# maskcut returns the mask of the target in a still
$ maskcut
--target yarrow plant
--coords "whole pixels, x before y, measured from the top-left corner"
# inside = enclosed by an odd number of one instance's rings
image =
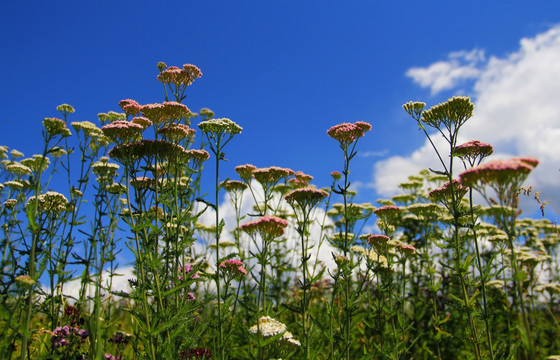
[[[422,102],[409,102],[403,106],[431,142],[436,135],[448,143],[448,154],[433,146],[441,164],[409,176],[392,197],[358,204],[350,180],[350,163],[357,154],[357,144],[373,127],[364,121],[334,125],[326,132],[344,152],[340,170],[330,172],[330,188],[319,189],[314,183],[319,177],[285,167],[241,165],[234,168],[239,179],[220,179],[227,145],[244,130],[228,118],[216,118],[213,111],[203,107],[197,115],[182,103],[192,83],[203,75],[199,68],[189,64],[177,67],[159,63],[156,74],[164,89],[165,102],[142,104],[130,97],[114,103],[118,111],[102,112],[92,121],[69,121],[76,110],[66,103],[57,107],[57,115],[38,120],[43,123],[43,151],[32,155],[0,145],[0,254],[0,359],[260,359],[384,359],[423,358],[446,359],[552,359],[560,353],[560,279],[558,226],[549,220],[521,218],[520,197],[532,195],[542,210],[547,201],[542,193],[524,185],[540,161],[529,157],[492,160],[493,146],[477,140],[459,143],[461,131],[475,111],[468,97],[454,97],[431,108]],[[215,176],[214,193],[207,195],[206,172]],[[205,165],[212,156],[215,160],[215,173]],[[223,195],[235,212],[224,211]],[[461,173],[453,169],[462,164]]]

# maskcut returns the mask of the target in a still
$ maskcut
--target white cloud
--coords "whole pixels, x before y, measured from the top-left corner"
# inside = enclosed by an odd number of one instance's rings
[[[537,191],[543,191],[543,198],[553,200],[556,204],[560,203],[560,194],[557,190],[560,183],[560,107],[558,103],[560,86],[560,25],[534,37],[522,39],[518,50],[503,58],[491,57],[485,64],[483,54],[476,51],[449,54],[448,61],[438,62],[427,67],[410,69],[407,73],[415,82],[436,92],[457,86],[459,80],[471,77],[476,81],[473,88],[474,115],[462,129],[460,142],[476,139],[490,143],[501,156],[529,156],[538,158],[541,162],[527,181],[527,185],[533,185]],[[423,146],[406,156],[394,156],[375,163],[373,185],[381,194],[397,193],[397,185],[418,169],[433,166],[436,156],[426,140]]]
[[[462,80],[478,78],[481,73],[479,68],[479,64],[485,60],[484,50],[475,49],[469,52],[465,51],[454,52],[448,55],[447,61],[438,61],[425,68],[419,67],[410,68],[406,73],[407,76],[412,78],[414,82],[418,84],[422,87],[430,87],[432,95],[441,91],[455,88]]]

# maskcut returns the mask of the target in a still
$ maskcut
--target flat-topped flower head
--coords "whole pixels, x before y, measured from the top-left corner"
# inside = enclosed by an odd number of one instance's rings
[[[426,103],[422,102],[413,102],[411,101],[403,105],[403,109],[412,117],[417,120],[419,120],[426,105]]]
[[[466,186],[494,185],[501,187],[511,185],[518,188],[538,163],[538,160],[533,158],[512,158],[508,160],[495,160],[487,162],[475,168],[469,169],[460,174],[461,182]]]
[[[81,121],[79,122],[71,122],[71,125],[78,134],[81,131],[83,131],[86,137],[99,137],[102,133],[101,129],[97,127],[94,123],[87,121]]]
[[[134,117],[131,121],[132,123],[140,125],[144,130],[153,125],[152,121],[147,118],[138,116],[136,117]]]
[[[234,259],[230,259],[222,262],[219,266],[221,271],[223,271],[226,277],[232,279],[247,275],[247,271],[245,270],[244,265],[240,260]]]
[[[71,136],[71,132],[66,126],[66,121],[56,118],[45,118],[43,121],[43,125],[45,129],[50,136],[55,136],[59,135],[63,137],[67,137]]]
[[[181,141],[186,139],[190,139],[194,136],[195,130],[183,124],[172,124],[174,125],[165,126],[159,130],[159,134],[165,139],[172,141]]]
[[[100,160],[92,164],[92,172],[98,176],[97,181],[100,183],[112,183],[115,176],[117,176],[117,172],[120,168],[118,164],[110,163],[108,157],[102,157]]]
[[[386,205],[381,207],[374,210],[373,211],[378,217],[386,219],[389,219],[399,215],[400,214],[402,210],[400,207],[391,205]]]
[[[161,71],[157,78],[161,83],[184,87],[190,85],[195,80],[201,77],[202,73],[199,68],[194,65],[190,64],[185,64],[182,69],[175,66],[171,66],[164,70],[162,70],[163,66],[162,67],[158,66]]]
[[[234,170],[238,173],[240,177],[244,182],[249,183],[253,177],[253,173],[257,168],[256,166],[249,164],[244,164],[246,165],[242,165],[236,166]]]
[[[50,163],[50,159],[49,158],[39,154],[35,154],[30,158],[26,158],[21,160],[20,163],[30,168],[32,171],[36,172],[41,172],[46,171]]]
[[[365,132],[370,131],[371,129],[371,125],[365,122],[359,121],[354,123],[344,123],[336,125],[330,128],[327,133],[330,137],[338,141],[342,147],[346,147],[355,141],[359,138],[364,136]]]
[[[236,180],[228,180],[221,183],[222,187],[229,193],[240,193],[244,191],[244,190],[248,188],[248,185],[244,182]]]
[[[416,253],[416,249],[413,245],[409,244],[402,243],[398,243],[397,248],[397,249],[405,255],[408,256],[412,255]]]
[[[142,114],[151,121],[155,124],[160,124],[168,122],[177,121],[189,115],[190,111],[186,105],[177,102],[169,101],[168,102],[149,104],[142,106]]]
[[[284,230],[288,225],[287,221],[278,217],[265,215],[257,220],[245,223],[240,226],[241,230],[251,235],[258,233],[264,239],[276,238],[281,236],[284,234]]]
[[[64,118],[66,119],[67,115],[68,115],[75,112],[75,110],[71,105],[67,104],[62,104],[58,106],[57,105],[57,110],[61,113]]]
[[[199,115],[205,118],[205,120],[208,120],[214,117],[215,115],[215,114],[211,109],[207,108],[203,108],[199,111]]]
[[[281,334],[286,333],[287,329],[286,325],[274,319],[269,316],[263,316],[258,321],[258,325],[252,326],[249,330],[251,333],[256,334],[260,333],[264,337],[272,337]]]
[[[334,181],[337,181],[341,179],[342,175],[339,171],[332,171],[331,174],[330,174]]]
[[[57,192],[49,191],[41,195],[35,196],[31,196],[27,201],[26,206],[33,206],[36,202],[38,210],[48,213],[54,213],[63,212],[67,210],[68,202],[67,198],[63,195]]]
[[[130,99],[127,99],[119,101],[119,105],[124,112],[128,115],[134,116],[138,115],[141,111],[142,107],[137,101]]]
[[[293,208],[296,204],[304,211],[309,211],[320,203],[324,199],[329,195],[326,191],[310,187],[296,189],[285,195],[284,198]]]
[[[253,177],[264,187],[272,186],[284,179],[286,179],[294,174],[294,171],[288,168],[283,168],[275,166],[270,167],[262,168],[255,169],[252,173]]]
[[[473,115],[474,105],[468,97],[462,96],[457,96],[451,98],[445,102],[434,106],[427,110],[423,111],[421,121],[435,128],[440,129],[442,124],[448,130],[453,132],[464,124]]]
[[[300,188],[307,187],[312,180],[313,180],[313,176],[304,173],[300,171],[298,171],[293,175],[296,176],[288,181],[292,188]]]
[[[367,237],[367,241],[370,246],[375,247],[383,246],[387,244],[390,240],[389,236],[378,234],[372,234]]]
[[[128,121],[122,121],[118,120],[113,122],[102,127],[101,129],[104,135],[111,140],[117,143],[120,143],[137,140],[141,138],[141,135],[144,129],[141,125]]]
[[[428,197],[434,201],[442,203],[446,206],[451,205],[453,195],[458,202],[467,193],[468,187],[463,184],[461,180],[454,179],[451,186],[450,181],[437,188],[430,191]]]
[[[454,147],[454,155],[460,158],[468,163],[472,166],[479,163],[484,158],[490,156],[493,152],[493,147],[489,144],[481,142],[477,140],[473,140],[458,146]]]
[[[226,134],[235,135],[241,133],[243,127],[241,127],[231,120],[227,118],[219,118],[215,119],[212,119],[200,122],[198,125],[201,130],[207,134],[215,136]]]
[[[126,143],[118,145],[109,151],[108,155],[116,161],[126,165],[144,159],[152,159],[157,157],[162,160],[175,160],[185,158],[189,158],[189,153],[182,146],[163,140],[142,140],[134,142]]]
[[[31,168],[20,163],[15,162],[5,166],[5,169],[13,174],[18,176],[22,176],[31,175]]]

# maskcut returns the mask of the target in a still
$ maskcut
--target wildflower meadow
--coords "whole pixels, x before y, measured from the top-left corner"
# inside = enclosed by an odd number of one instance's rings
[[[364,121],[334,124],[323,131],[341,151],[328,170],[333,180],[329,188],[318,188],[305,170],[271,166],[260,168],[228,156],[228,149],[243,131],[243,121],[216,116],[208,107],[194,112],[185,100],[191,84],[203,76],[197,65],[170,66],[159,62],[155,74],[162,86],[162,102],[142,105],[133,99],[116,100],[123,112],[100,113],[96,122],[73,120],[74,107],[63,103],[42,121],[43,143],[34,155],[0,146],[0,214],[2,218],[0,308],[0,359],[148,359],[152,360],[223,359],[560,359],[560,297],[559,234],[557,225],[545,217],[546,203],[526,180],[540,160],[527,157],[493,160],[493,146],[476,140],[458,144],[461,129],[468,126],[475,107],[470,98],[458,96],[430,107],[422,102],[408,102],[403,105],[413,127],[432,144],[439,166],[413,174],[399,186],[401,193],[390,198],[356,203],[351,169],[362,137],[375,136],[375,127]],[[541,215],[530,219],[521,215],[520,201],[528,198]],[[224,178],[225,160],[238,178]],[[445,148],[433,145],[436,134],[445,140]],[[202,173],[212,173],[212,182],[201,183]]]

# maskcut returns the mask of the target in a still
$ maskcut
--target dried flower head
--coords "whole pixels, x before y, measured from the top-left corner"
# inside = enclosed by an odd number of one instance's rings
[[[372,234],[367,237],[367,241],[370,246],[377,247],[386,245],[390,240],[389,236],[378,234]]]

